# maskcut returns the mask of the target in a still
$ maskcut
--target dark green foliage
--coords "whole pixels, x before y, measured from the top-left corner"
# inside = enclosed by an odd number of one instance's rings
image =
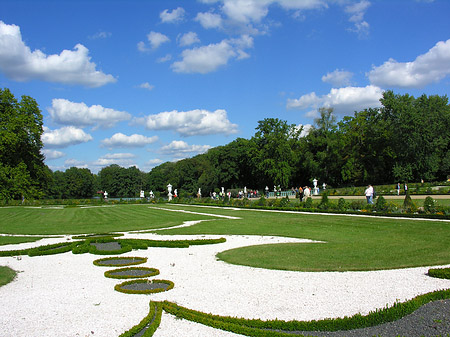
[[[308,197],[305,202],[304,207],[308,209],[311,209],[313,205],[313,201],[311,197]]]
[[[117,291],[129,294],[149,294],[167,291],[173,288],[175,284],[171,281],[167,280],[142,280],[140,279],[138,280],[127,281],[116,285],[114,288]],[[146,289],[142,290],[128,289],[124,288],[124,286],[134,284],[138,284],[141,283],[147,284],[155,283],[159,283],[167,285],[167,287],[166,288],[162,288]]]
[[[435,201],[432,197],[428,196],[427,196],[424,201],[424,210],[426,213],[433,214],[436,212],[436,206]]]
[[[383,196],[379,196],[377,199],[375,209],[379,212],[383,212],[387,211],[388,207],[387,201],[386,200]]]
[[[162,312],[162,303],[150,301],[150,309],[149,313],[140,323],[129,330],[120,335],[119,337],[133,337],[139,333],[145,328],[144,333],[140,336],[144,337],[148,337],[153,336],[154,332],[156,331],[160,324]]]
[[[39,198],[45,195],[50,178],[50,172],[44,163],[44,156],[41,152],[43,145],[41,138],[43,131],[43,117],[36,101],[32,98],[28,96],[22,96],[19,103],[9,89],[0,89],[0,199],[6,200],[19,199],[23,197],[27,199]]]
[[[339,211],[343,211],[347,210],[348,206],[347,203],[344,198],[339,198],[337,208]]]
[[[322,210],[326,210],[328,209],[330,205],[329,206],[329,201],[327,193],[323,193],[322,196],[321,201],[318,207],[318,208]]]
[[[428,275],[432,277],[446,279],[450,279],[450,268],[432,268],[428,270]]]

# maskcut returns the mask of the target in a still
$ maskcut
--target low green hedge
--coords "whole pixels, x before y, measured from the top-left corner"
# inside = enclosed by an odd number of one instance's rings
[[[448,290],[441,290],[418,296],[411,300],[401,303],[395,303],[392,307],[388,307],[374,311],[365,316],[358,314],[351,317],[332,319],[306,321],[288,321],[274,320],[270,321],[252,320],[208,314],[179,306],[173,302],[163,301],[163,310],[177,317],[185,319],[220,329],[248,336],[262,336],[267,337],[293,335],[286,332],[303,331],[331,331],[350,330],[375,326],[385,323],[395,321],[410,314],[423,305],[432,301],[450,299],[450,289]]]
[[[106,271],[104,274],[105,277],[119,279],[140,278],[144,278],[158,275],[160,272],[158,269],[145,267],[129,267],[127,268],[123,268],[111,270]],[[134,270],[139,270],[148,271],[145,274],[136,276],[137,275],[114,275],[114,273],[121,272],[133,271]]]
[[[149,294],[167,291],[172,289],[174,287],[174,283],[172,281],[166,280],[145,280],[139,279],[137,280],[127,281],[116,285],[114,288],[117,291],[129,294]],[[169,285],[166,289],[162,288],[148,289],[143,290],[125,289],[122,287],[124,286],[132,284],[136,284],[137,283],[161,283]]]
[[[430,270],[429,268],[428,275],[431,277],[446,279],[450,279],[450,268],[431,268]]]
[[[140,336],[145,337],[151,337],[160,325],[162,312],[162,304],[159,302],[154,302],[150,301],[150,310],[148,315],[138,324],[129,330],[121,334],[119,337],[133,337],[139,333],[144,329],[145,329],[144,333]]]
[[[98,255],[117,255],[129,252],[133,250],[145,250],[149,247],[183,248],[187,248],[192,245],[201,245],[214,244],[226,242],[226,238],[212,239],[184,240],[156,240],[134,239],[116,239],[113,237],[103,237],[92,239],[88,239],[80,241],[59,243],[41,246],[27,249],[6,251],[0,251],[0,257],[25,255],[36,256],[49,255],[63,253],[71,251],[75,254],[81,254],[88,253]],[[118,242],[121,246],[121,248],[117,250],[100,250],[91,243],[107,243],[109,242]]]

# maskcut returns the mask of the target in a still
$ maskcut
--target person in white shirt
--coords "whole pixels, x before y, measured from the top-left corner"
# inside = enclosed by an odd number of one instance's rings
[[[367,201],[368,204],[373,204],[373,195],[374,191],[372,185],[368,185],[367,189],[365,190],[365,194]]]

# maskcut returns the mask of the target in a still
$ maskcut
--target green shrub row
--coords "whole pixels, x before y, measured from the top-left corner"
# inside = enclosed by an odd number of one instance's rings
[[[111,263],[112,264],[101,264],[101,262],[106,262],[110,260],[130,260],[130,259],[134,261],[126,264],[122,264],[119,266],[126,266],[142,264],[147,262],[147,258],[145,257],[108,257],[110,258],[105,258],[94,260],[93,263],[94,265],[102,267],[118,267],[119,265]]]
[[[154,332],[156,331],[160,324],[162,312],[162,305],[160,302],[156,302],[150,301],[150,310],[148,315],[138,324],[129,330],[121,334],[119,337],[132,337],[141,332],[144,328],[145,330],[141,337],[149,337],[153,336]]]
[[[146,267],[129,267],[127,268],[122,268],[111,270],[106,271],[104,274],[105,277],[117,279],[141,278],[144,278],[158,275],[160,272],[158,269]],[[130,275],[116,275],[113,273],[122,272],[132,271],[134,270],[140,270],[147,271],[147,273],[138,276]]]
[[[166,280],[145,280],[139,279],[137,280],[127,281],[116,285],[114,288],[117,291],[129,294],[148,294],[162,292],[170,290],[174,287],[174,283],[172,281]],[[161,283],[166,284],[168,285],[167,289],[162,288],[148,289],[142,290],[124,289],[123,286],[124,286],[132,284],[136,284],[137,283]]]
[[[213,200],[209,198],[197,199],[186,199],[186,204],[196,205],[197,204],[213,206],[234,207],[253,209],[265,209],[291,211],[316,212],[321,212],[337,214],[368,214],[378,216],[385,216],[415,218],[446,219],[450,219],[450,207],[440,206],[436,206],[435,211],[431,212],[429,208],[424,207],[420,208],[412,201],[410,197],[406,198],[403,206],[397,206],[395,203],[387,201],[382,195],[378,197],[375,204],[369,204],[364,200],[346,200],[343,198],[338,199],[337,202],[329,200],[327,195],[323,194],[320,203],[313,203],[312,197],[308,198],[303,202],[285,197],[276,199],[265,199],[264,197],[252,200],[246,199],[233,199],[229,201]],[[182,204],[181,200],[176,203]]]
[[[20,250],[0,251],[0,256],[18,256],[23,255],[36,256],[40,256],[58,254],[68,252],[75,248],[80,242],[70,242],[68,243],[59,243],[46,245],[33,248],[24,249]]]
[[[450,268],[432,268],[428,270],[428,275],[432,277],[446,279],[450,279]]]
[[[187,248],[191,245],[202,245],[222,243],[226,241],[226,238],[212,239],[182,240],[154,240],[132,239],[114,239],[114,237],[102,236],[103,237],[67,243],[59,243],[19,250],[0,251],[0,257],[5,256],[17,256],[21,255],[38,256],[63,253],[71,251],[75,254],[81,254],[88,253],[98,255],[117,255],[129,252],[133,250],[145,250],[149,247],[183,248]],[[109,242],[118,242],[121,247],[119,250],[100,250],[94,245],[91,243],[107,243]]]
[[[397,302],[392,306],[374,311],[364,316],[357,314],[351,317],[332,319],[306,321],[290,321],[274,320],[268,321],[256,320],[252,320],[208,314],[179,306],[174,303],[166,301],[163,302],[163,310],[177,317],[185,319],[220,329],[248,336],[261,336],[268,337],[292,335],[286,332],[300,331],[331,331],[350,330],[375,326],[385,323],[395,321],[410,314],[423,305],[432,301],[450,299],[450,289],[448,290],[441,290],[418,296],[411,300],[401,303]]]

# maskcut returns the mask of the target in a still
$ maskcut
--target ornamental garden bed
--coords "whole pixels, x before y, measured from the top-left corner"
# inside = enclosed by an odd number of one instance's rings
[[[111,270],[107,271],[104,273],[105,277],[112,278],[120,279],[137,278],[144,278],[159,275],[159,270],[154,268],[142,267],[131,267],[127,268],[123,268]]]
[[[141,264],[147,262],[147,258],[141,257],[109,257],[111,258],[106,258],[95,260],[93,263],[98,266],[103,266],[112,267],[119,266],[136,265]]]

